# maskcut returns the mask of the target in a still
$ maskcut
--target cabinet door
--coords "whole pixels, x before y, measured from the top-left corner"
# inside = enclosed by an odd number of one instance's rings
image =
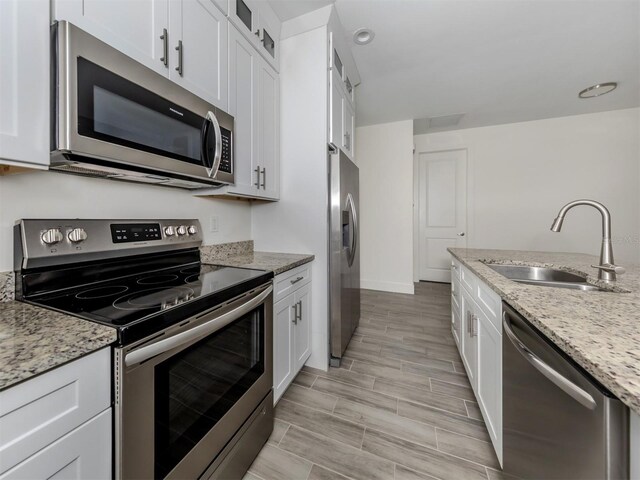
[[[229,19],[238,29],[243,34],[250,39],[251,43],[257,48],[260,43],[259,34],[259,6],[257,1],[253,0],[229,0]]]
[[[294,301],[295,294],[292,294],[274,304],[274,328],[273,335],[274,341],[273,358],[274,402],[276,402],[284,392],[294,377],[294,358],[293,347],[294,341],[295,299]]]
[[[49,0],[1,0],[0,5],[0,108],[2,112],[0,116],[0,163],[38,167],[43,167],[49,164],[50,141],[49,120],[50,110],[48,80],[50,72]]]
[[[279,70],[279,51],[280,21],[271,8],[266,2],[259,4],[260,11],[259,12],[259,49],[263,56],[272,67],[277,71]]]
[[[502,463],[502,341],[500,333],[496,330],[492,323],[484,313],[478,309],[478,359],[476,395],[485,420],[486,425],[498,457]]]
[[[344,128],[343,139],[343,149],[349,158],[353,159],[354,155],[354,137],[353,139],[354,132],[355,114],[352,105],[346,97],[342,101],[344,118],[343,122]]]
[[[260,66],[258,80],[258,161],[255,166],[260,168],[261,172],[260,188],[257,196],[273,199],[279,198],[279,105],[279,77],[273,68],[264,60],[260,58]]]
[[[164,60],[164,44],[163,35],[164,31],[169,29],[168,20],[168,0],[54,0],[54,15],[57,20],[67,20],[150,68],[164,75],[169,75],[169,69],[174,67],[168,64],[170,59]],[[173,48],[176,39],[172,38],[175,34],[168,32],[168,49]]]
[[[258,117],[257,113],[258,101],[258,78],[260,66],[260,57],[254,48],[238,31],[234,26],[229,26],[229,112],[235,119],[234,139],[235,185],[229,188],[230,193],[251,196],[258,192],[258,182],[256,169],[258,164]]]
[[[461,331],[462,349],[461,356],[467,372],[470,383],[475,391],[477,383],[477,343],[475,331],[475,304],[466,290],[462,290],[461,319],[462,333]]]
[[[228,20],[211,0],[170,0],[170,49],[171,53],[170,78],[188,90],[225,111],[228,107],[228,69]]]
[[[311,282],[298,289],[295,293],[295,302],[298,306],[298,318],[295,327],[294,346],[295,358],[295,374],[299,371],[310,356],[311,328]]]
[[[112,449],[111,440],[111,407],[79,427],[38,452],[26,460],[0,476],[0,480],[21,479],[90,479],[102,479],[106,480],[112,478],[111,471],[111,453]]]

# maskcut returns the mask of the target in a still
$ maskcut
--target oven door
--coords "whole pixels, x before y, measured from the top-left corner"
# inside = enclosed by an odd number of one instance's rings
[[[54,150],[66,154],[109,161],[111,166],[122,165],[163,174],[233,183],[232,141],[233,118],[159,74],[151,70],[67,22],[58,22],[53,29],[57,39],[56,70],[56,134]]]
[[[131,479],[170,478],[194,479],[201,475],[272,389],[272,288],[270,284],[169,329],[158,336],[131,346],[116,350],[115,361],[116,383],[115,403],[116,419],[116,478]]]

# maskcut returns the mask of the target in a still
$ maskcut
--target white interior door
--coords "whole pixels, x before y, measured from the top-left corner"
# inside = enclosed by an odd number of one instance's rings
[[[419,230],[419,279],[427,281],[450,282],[450,256],[446,249],[450,247],[466,247],[466,238],[467,197],[466,186],[467,150],[453,150],[441,152],[423,152],[417,151],[419,200],[418,204]]]

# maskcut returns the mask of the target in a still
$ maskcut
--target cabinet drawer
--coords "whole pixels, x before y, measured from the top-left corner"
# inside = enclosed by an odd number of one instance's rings
[[[501,319],[501,314],[502,304],[500,296],[498,295],[485,284],[477,279],[476,289],[477,287],[476,296],[477,304],[486,315],[489,321],[491,322],[498,332],[502,332]]]
[[[460,308],[461,299],[460,297],[461,293],[461,289],[460,282],[457,278],[453,277],[451,283],[451,295],[452,307],[456,307],[459,313],[461,306]]]
[[[105,348],[99,351],[26,381],[0,393],[0,474],[8,470],[74,429],[110,406],[111,368],[111,357],[110,348]]]
[[[476,277],[471,273],[469,269],[461,265],[459,266],[460,273],[460,281],[462,285],[472,296],[476,296],[476,289],[478,281]]]
[[[111,478],[111,410],[110,408],[70,433],[64,436],[4,474],[0,475],[0,480],[27,479],[45,478],[50,479],[107,479]]]
[[[285,297],[307,283],[311,280],[311,263],[308,263],[301,266],[276,276],[274,280],[274,303]]]

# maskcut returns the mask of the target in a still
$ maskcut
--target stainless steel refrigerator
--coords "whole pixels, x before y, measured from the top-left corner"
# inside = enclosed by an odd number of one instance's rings
[[[360,316],[360,285],[359,214],[359,168],[342,152],[329,155],[329,207],[330,211],[329,280],[330,322],[330,344],[331,366],[338,366],[350,340],[359,322]]]

